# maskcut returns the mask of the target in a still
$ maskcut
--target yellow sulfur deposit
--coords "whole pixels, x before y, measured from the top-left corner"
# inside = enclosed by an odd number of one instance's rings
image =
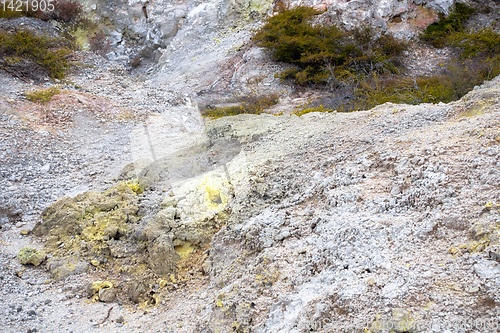
[[[43,261],[46,257],[45,253],[34,248],[29,246],[25,246],[27,247],[24,247],[18,252],[17,257],[20,263],[24,265],[31,264],[35,266],[39,266]]]

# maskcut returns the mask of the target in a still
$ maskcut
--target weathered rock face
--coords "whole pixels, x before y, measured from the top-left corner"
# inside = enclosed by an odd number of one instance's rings
[[[78,195],[74,198],[63,198],[45,209],[42,215],[42,222],[36,225],[33,231],[36,235],[50,236],[50,244],[56,247],[62,244],[65,252],[70,252],[72,248],[85,250],[96,255],[109,255],[109,249],[106,242],[112,239],[119,238],[130,231],[130,223],[135,223],[138,219],[137,195],[133,190],[140,191],[137,184],[122,182],[106,191],[102,192],[88,192]]]
[[[277,80],[266,70],[270,59],[255,54],[260,50],[251,45],[252,30],[261,26],[265,15],[273,13],[274,3],[268,0],[215,0],[201,3],[190,1],[180,3],[168,1],[138,1],[126,2],[108,1],[104,2],[85,1],[85,8],[99,21],[103,23],[103,28],[112,42],[112,51],[107,55],[111,59],[125,65],[132,61],[134,69],[139,73],[146,74],[153,84],[184,92],[192,96],[217,93],[229,96],[228,92],[272,89],[278,91],[284,87],[277,87]],[[423,0],[417,1],[379,0],[375,1],[361,0],[352,1],[334,0],[323,1],[291,1],[286,3],[292,6],[309,5],[326,10],[323,19],[349,30],[364,25],[372,26],[378,31],[388,31],[399,38],[406,39],[415,37],[423,27],[436,20],[438,12],[447,13],[453,4],[453,0]],[[263,85],[255,85],[250,82],[261,81],[264,76]]]
[[[116,42],[114,59],[120,60],[130,46],[145,58],[160,57],[156,73],[140,93],[124,91],[129,83],[111,80],[103,94],[116,90],[123,99],[154,100],[154,104],[139,104],[155,113],[142,123],[127,127],[128,141],[113,141],[121,155],[124,145],[132,158],[120,160],[126,167],[117,176],[122,182],[103,192],[93,191],[60,200],[48,207],[33,232],[46,238],[49,257],[45,266],[56,280],[90,271],[99,280],[112,273],[120,282],[99,281],[89,285],[87,295],[102,302],[127,301],[159,305],[163,296],[171,303],[156,310],[169,317],[169,323],[157,322],[161,329],[173,324],[185,332],[297,332],[317,330],[332,332],[374,331],[381,325],[403,328],[399,331],[410,331],[416,322],[426,330],[429,317],[463,321],[473,318],[497,318],[500,299],[499,204],[499,79],[484,84],[456,103],[414,106],[386,104],[368,111],[348,114],[309,114],[304,116],[244,115],[203,123],[195,104],[162,89],[167,86],[191,95],[208,87],[213,90],[238,89],[265,73],[260,88],[275,89],[266,55],[262,50],[244,45],[252,35],[247,27],[259,27],[254,10],[268,11],[269,2],[235,1],[231,2],[172,4],[167,11],[159,11],[165,2],[120,4],[105,15],[120,17],[109,25],[110,34],[131,44],[122,48]],[[352,28],[362,22],[409,36],[407,26],[424,26],[435,18],[437,9],[445,11],[446,2],[432,1],[421,7],[408,2],[376,1],[371,5],[364,1],[323,3],[328,10],[323,17]],[[42,265],[46,254],[26,248],[18,254],[20,263]],[[58,174],[44,180],[45,203],[60,194],[48,192]],[[0,220],[18,221],[14,210],[0,210]],[[91,80],[110,79],[104,70]],[[1,155],[6,158],[16,150],[9,146]],[[190,286],[184,276],[197,276],[197,281]],[[226,23],[247,13],[249,19]],[[138,332],[140,322],[127,321]],[[55,161],[47,165],[44,172],[54,169]],[[18,186],[17,173],[9,186]],[[447,331],[457,331],[447,321]],[[116,2],[95,5],[115,6]],[[100,166],[109,167],[107,158]],[[91,136],[82,129],[80,136]],[[185,313],[197,313],[186,319]]]
[[[226,165],[236,194],[228,225],[214,236],[210,256],[206,264],[215,290],[212,311],[202,326],[215,330],[229,327],[236,322],[239,328],[264,332],[299,332],[312,329],[321,329],[331,332],[350,332],[365,328],[374,330],[381,325],[400,327],[401,331],[429,327],[428,319],[444,312],[450,320],[439,321],[443,327],[454,328],[453,323],[466,321],[474,315],[486,320],[497,315],[497,309],[483,304],[499,303],[500,269],[498,261],[499,182],[500,131],[497,120],[500,100],[500,77],[471,92],[460,101],[448,104],[415,106],[384,104],[369,111],[350,114],[310,114],[299,118],[243,115],[210,122],[212,128],[232,126],[230,133],[244,141],[242,153]],[[246,136],[254,131],[260,135]]]
[[[180,258],[174,250],[173,243],[170,237],[164,234],[154,238],[150,239],[148,242],[148,253],[149,251],[148,262],[150,268],[156,273],[160,275],[165,275],[172,272],[175,267],[175,261]]]
[[[227,210],[232,195],[231,187],[225,175],[217,172],[211,172],[186,182],[179,188],[169,194],[161,203],[162,208],[145,226],[144,233],[148,240],[149,264],[157,274],[164,275],[173,271],[175,266],[175,260],[188,255],[197,248],[206,247],[210,242],[213,236],[224,224],[228,217]]]

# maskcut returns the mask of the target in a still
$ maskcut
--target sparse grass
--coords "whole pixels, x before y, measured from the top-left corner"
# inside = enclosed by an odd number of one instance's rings
[[[279,102],[279,95],[274,93],[267,95],[251,95],[238,98],[237,102],[241,103],[238,105],[223,107],[216,108],[214,109],[208,108],[202,111],[202,116],[208,118],[215,119],[220,118],[226,116],[231,116],[241,114],[259,114],[263,113],[267,109]]]
[[[451,62],[444,70],[442,74],[410,78],[402,78],[396,77],[391,80],[371,80],[370,85],[355,91],[354,98],[339,107],[339,111],[350,111],[368,109],[387,102],[411,104],[449,102],[454,101],[459,99],[476,86],[482,84],[485,80],[489,80],[500,74],[500,62],[489,58],[484,60],[472,59]]]
[[[22,59],[28,59],[43,68],[51,78],[62,79],[70,64],[68,59],[72,50],[68,47],[68,43],[61,40],[54,39],[44,36],[38,36],[28,31],[19,31],[15,33],[0,32],[0,60],[2,60],[5,66],[14,68]]]
[[[25,92],[24,96],[29,100],[33,102],[42,103],[40,104],[45,104],[51,100],[53,96],[60,93],[60,90],[56,87],[51,87],[51,88],[36,90],[28,92]]]
[[[313,107],[300,107],[293,111],[293,114],[299,116],[301,116],[308,113],[315,112],[332,112],[336,110],[326,108],[325,106],[321,104],[321,105]]]
[[[396,103],[414,104],[427,103],[433,103],[441,101],[448,102],[452,100],[451,95],[454,93],[450,83],[446,81],[440,76],[432,76],[430,77],[423,77],[408,79],[395,79],[387,82],[374,82],[372,87],[368,89],[360,89],[356,91],[355,97],[350,102],[340,106],[339,110],[345,112],[358,110],[369,109],[377,105],[389,102]]]

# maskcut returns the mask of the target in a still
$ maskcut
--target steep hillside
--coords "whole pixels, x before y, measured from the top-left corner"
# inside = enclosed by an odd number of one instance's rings
[[[145,331],[170,329],[174,332],[247,330],[265,332],[300,332],[310,327],[323,332],[370,329],[391,323],[419,328],[415,331],[425,331],[432,325],[454,331],[460,325],[471,328],[486,321],[489,326],[498,315],[500,268],[498,261],[499,186],[499,78],[470,93],[460,101],[449,104],[412,106],[387,104],[368,111],[345,114],[312,113],[304,116],[241,115],[209,122],[205,130],[189,132],[189,137],[199,137],[174,156],[192,161],[182,167],[158,145],[151,147],[160,163],[136,168],[162,169],[166,172],[151,178],[150,189],[137,197],[146,216],[130,227],[138,230],[127,236],[106,242],[111,249],[123,242],[132,252],[117,250],[94,266],[84,261],[78,266],[67,266],[65,274],[78,273],[87,266],[87,272],[53,281],[44,268],[22,268],[11,259],[23,244],[38,242],[33,236],[21,236],[22,230],[31,228],[38,218],[21,216],[17,227],[2,227],[3,256],[2,291],[4,295],[2,327],[5,332],[35,328],[43,332],[65,327],[76,332],[85,332],[106,315],[105,303],[85,304],[86,283],[108,278],[114,284],[119,302],[103,325],[107,330]],[[145,227],[165,234],[182,257],[188,252],[188,259],[180,262],[180,270],[164,275],[144,274],[131,268],[130,259],[135,258],[134,242],[141,242],[141,230]],[[73,137],[67,143],[76,154],[88,153],[81,163],[99,171],[107,168],[91,160],[93,146],[79,147],[76,143],[83,137]],[[136,274],[152,281],[136,294],[145,311],[129,305]],[[3,185],[14,195],[27,191],[31,183],[26,173],[22,178]],[[196,234],[208,225],[219,220],[209,251]],[[53,178],[58,169],[36,176],[36,182],[56,189],[64,178]],[[19,122],[18,118],[3,114],[4,139]],[[158,115],[148,127],[151,134],[171,126]],[[56,259],[69,243],[56,243],[60,250],[51,249],[50,241],[46,248]],[[145,249],[151,263],[156,267],[154,250]],[[53,154],[50,164],[57,166],[61,156]],[[131,148],[142,137],[131,134]],[[139,133],[143,125],[139,124],[129,133]],[[187,234],[172,225],[185,225]],[[52,274],[58,274],[57,267],[48,265]],[[69,177],[79,171],[65,170]],[[149,305],[154,298],[160,305]]]
[[[0,19],[0,30],[33,41],[50,56],[63,50],[68,64],[61,79],[52,74],[37,52],[9,55],[4,43],[0,60],[0,260],[0,331],[5,332],[392,332],[497,332],[500,312],[500,76],[481,84],[456,102],[414,105],[385,103],[369,110],[353,112],[310,112],[297,117],[296,108],[326,94],[323,88],[293,85],[274,76],[289,65],[273,61],[270,55],[250,41],[255,31],[278,4],[262,1],[155,2],[86,1],[83,8],[111,42],[109,51],[99,55],[77,49],[62,37],[63,24],[28,17]],[[315,7],[328,10],[319,17],[349,30],[364,23],[408,40],[452,7],[453,1],[382,1],[316,2]],[[235,104],[242,95],[249,104],[256,96],[278,94],[278,104],[263,114],[244,114],[216,119],[202,118],[202,111]],[[433,73],[457,50],[414,46],[406,51],[409,74]],[[483,10],[466,23],[496,28],[498,12]],[[81,30],[75,32],[84,48],[94,32]]]

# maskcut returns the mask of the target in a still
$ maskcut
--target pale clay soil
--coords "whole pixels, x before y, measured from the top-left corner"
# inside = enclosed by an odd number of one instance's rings
[[[1,261],[0,332],[230,332],[235,321],[257,332],[301,332],[312,326],[317,332],[356,331],[376,321],[377,316],[396,321],[393,309],[401,309],[427,332],[495,332],[497,328],[480,329],[474,326],[456,331],[450,323],[496,319],[499,315],[500,265],[488,255],[490,250],[449,254],[450,247],[471,242],[469,230],[477,221],[498,228],[500,216],[496,209],[485,209],[486,203],[500,204],[500,82],[498,78],[449,105],[382,105],[371,110],[349,114],[310,114],[300,118],[293,116],[239,116],[205,123],[194,104],[184,95],[166,91],[127,76],[123,68],[106,63],[93,56],[96,68],[75,71],[69,78],[75,83],[44,107],[24,100],[20,93],[32,86],[1,73],[0,117]],[[23,266],[15,259],[18,250],[27,244],[43,249],[43,239],[20,233],[31,229],[40,219],[41,210],[62,196],[72,196],[90,189],[102,190],[112,185],[123,166],[151,153],[147,148],[147,130],[154,135],[152,146],[159,155],[162,132],[175,138],[192,133],[201,133],[212,128],[241,142],[241,151],[224,166],[234,185],[234,218],[214,238],[206,272],[195,266],[193,278],[169,293],[158,306],[140,307],[131,303],[90,303],[84,291],[87,283],[101,279],[103,273],[96,269],[55,282],[44,267]],[[415,72],[436,68],[447,55],[426,50],[414,50],[411,56]],[[160,200],[177,185],[166,180],[141,197],[145,209]],[[304,101],[300,99],[286,101],[288,109]],[[438,320],[441,326],[427,326]]]

